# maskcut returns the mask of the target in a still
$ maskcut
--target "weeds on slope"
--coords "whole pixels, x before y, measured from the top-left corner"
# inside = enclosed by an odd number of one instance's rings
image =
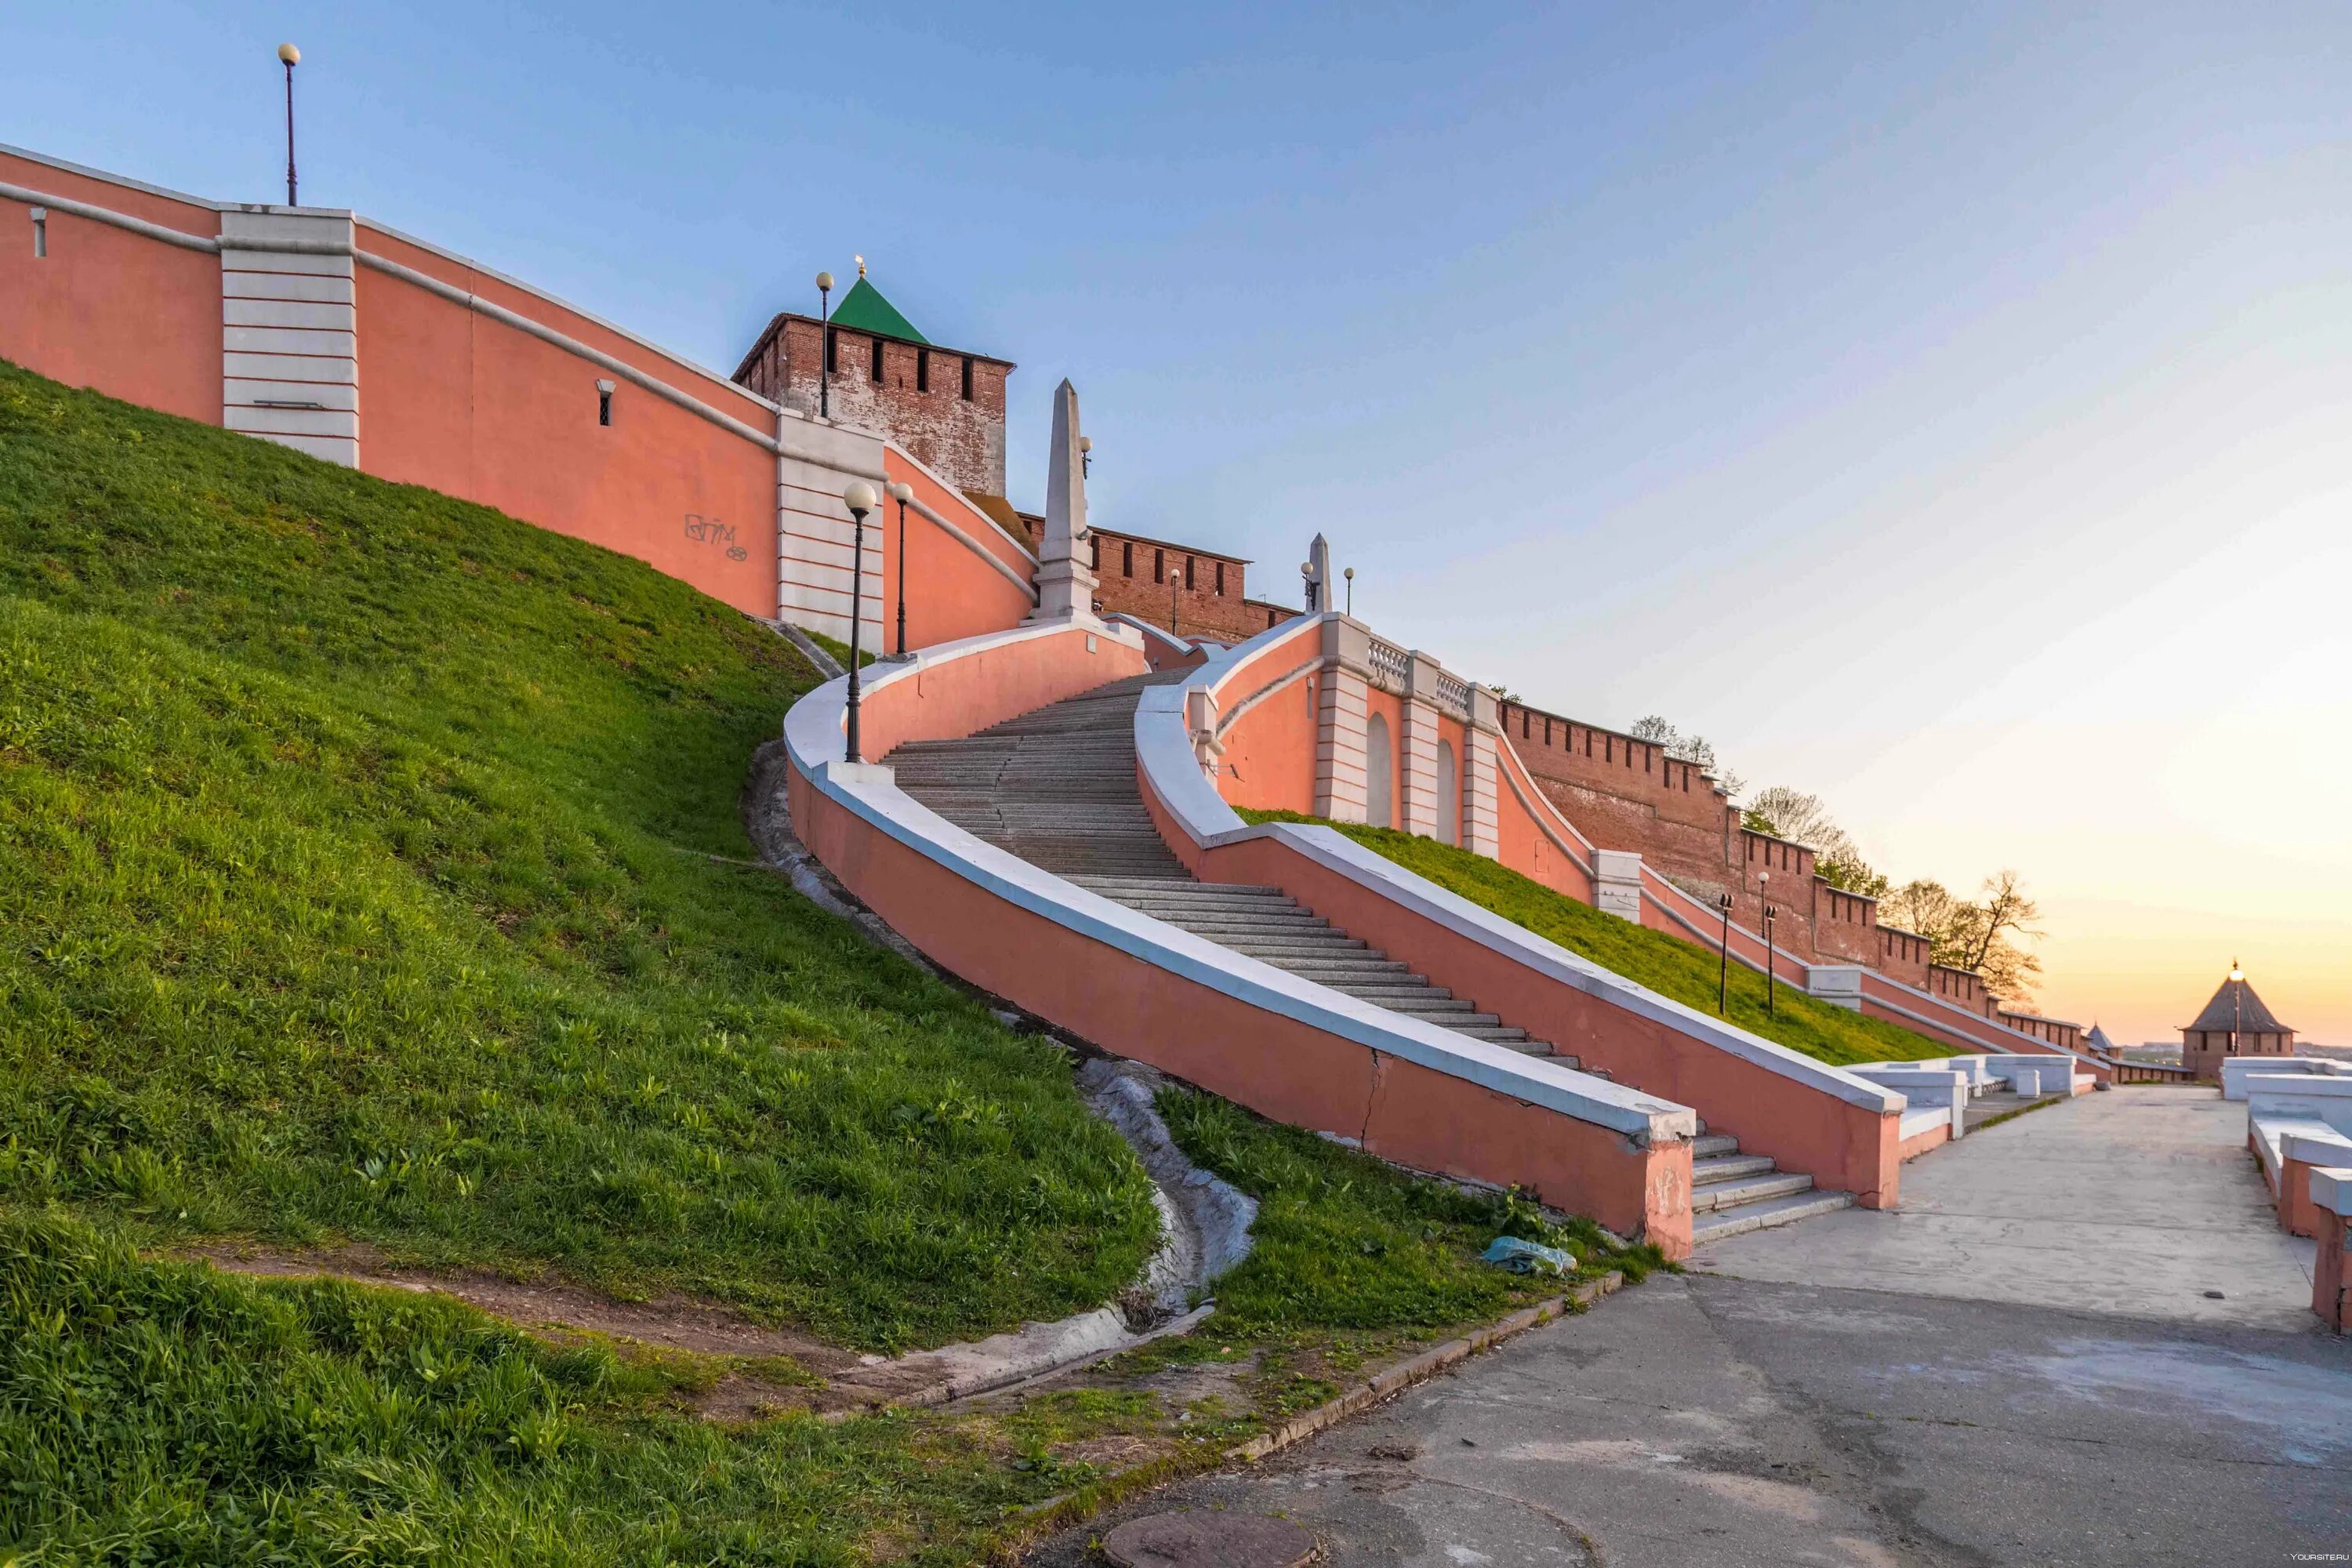
[[[1290,812],[1245,810],[1240,814],[1250,822],[1291,821],[1330,826],[1429,880],[1625,978],[1701,1012],[1716,1015],[1718,960],[1711,951],[1602,912],[1466,849],[1401,831],[1331,822]],[[1947,1057],[1950,1049],[1896,1026],[1823,1004],[1783,984],[1768,1013],[1762,975],[1734,963],[1730,972],[1728,1023],[1832,1065]]]

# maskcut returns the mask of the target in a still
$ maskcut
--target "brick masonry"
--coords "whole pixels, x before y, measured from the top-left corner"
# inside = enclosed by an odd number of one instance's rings
[[[815,319],[784,312],[773,319],[734,373],[737,383],[794,411],[814,417],[823,400],[835,422],[889,437],[956,488],[975,495],[1003,497],[1006,487],[1006,384],[1013,363],[971,352],[917,344],[845,329],[827,329]],[[826,331],[834,338],[834,368],[828,376],[822,369]]]

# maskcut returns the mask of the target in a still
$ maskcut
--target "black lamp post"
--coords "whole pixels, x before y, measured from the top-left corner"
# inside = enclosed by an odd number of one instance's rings
[[[835,280],[830,271],[821,271],[814,279],[821,296],[821,329],[819,353],[820,367],[820,416],[829,418],[829,377],[832,351],[829,325],[829,293]]]
[[[877,506],[878,499],[872,486],[861,479],[852,481],[845,489],[843,499],[854,520],[853,573],[850,652],[846,719],[846,760],[853,764],[862,762],[860,741],[862,592],[862,545],[864,519]]]
[[[1722,916],[1722,932],[1719,949],[1718,1001],[1718,1016],[1727,1016],[1727,965],[1728,932],[1734,903],[1733,894],[1727,889],[1719,895],[1717,901]]]
[[[1356,574],[1354,567],[1350,566],[1344,570],[1346,597],[1345,613],[1352,617],[1352,589],[1353,580]]]
[[[1760,922],[1764,946],[1764,963],[1767,979],[1768,1016],[1776,1016],[1776,995],[1774,952],[1772,941],[1772,930],[1776,911],[1768,896],[1769,871],[1759,871],[1758,877],[1761,915]]]
[[[294,68],[300,59],[299,50],[291,42],[279,45],[276,53],[284,66],[288,160],[287,172],[288,206],[298,205],[292,82]]]
[[[1078,443],[1082,465],[1082,477],[1090,477],[1092,442],[1090,437],[1081,435]]]
[[[897,603],[896,613],[897,653],[903,657],[908,652],[906,619],[906,553],[907,506],[913,495],[912,487],[902,480],[890,482],[887,488],[888,495],[898,503],[898,568],[897,575]]]

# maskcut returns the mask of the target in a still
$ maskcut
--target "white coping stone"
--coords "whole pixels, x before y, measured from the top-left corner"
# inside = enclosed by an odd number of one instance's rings
[[[2246,1100],[2245,1081],[2249,1075],[2352,1076],[2352,1065],[2325,1058],[2285,1057],[2243,1057],[2225,1059],[2221,1068],[2223,1098],[2228,1100]]]
[[[2324,1131],[2284,1131],[2278,1141],[2281,1160],[2298,1160],[2315,1166],[2352,1165],[2352,1135],[2329,1128]]]
[[[2352,1133],[2352,1079],[2298,1075],[2251,1075],[2247,1079],[2249,1117],[2256,1121],[2276,1119],[2301,1119],[2326,1124],[2339,1131]]]
[[[1899,1138],[1906,1142],[1923,1133],[1931,1131],[1940,1126],[1948,1128],[1952,1138],[1961,1135],[1957,1112],[1948,1116],[1939,1107],[1928,1106],[1922,1109],[1907,1111],[1902,1116],[1899,1125]]]
[[[1237,667],[1285,634],[1332,616],[1325,615],[1290,621],[1212,657],[1183,683],[1146,688],[1138,708],[1134,733],[1140,770],[1161,804],[1183,831],[1207,848],[1262,837],[1274,837],[1320,865],[1563,984],[1669,1026],[1713,1047],[1854,1105],[1886,1114],[1905,1109],[1902,1096],[1837,1068],[1737,1028],[1640,986],[1410,872],[1328,826],[1281,823],[1245,825],[1195,764],[1182,720],[1186,691],[1197,687],[1213,691]]]
[[[835,770],[844,748],[845,676],[807,693],[787,714],[783,732],[793,763],[827,797],[889,837],[1000,898],[1093,940],[1260,1008],[1523,1101],[1654,1143],[1696,1136],[1696,1114],[1686,1107],[1350,998],[1124,907],[1036,868],[950,824],[892,784]],[[870,676],[868,692],[919,676],[930,667],[1034,637],[1066,634],[1072,623],[1031,625],[935,647]],[[1101,635],[1139,650],[1140,637],[1115,625]]]
[[[2352,1167],[2314,1168],[2310,1174],[2309,1195],[2318,1208],[2340,1217],[2352,1218]]]
[[[2070,1056],[2024,1053],[1993,1053],[1984,1057],[1985,1069],[1994,1077],[2010,1082],[2018,1093],[2036,1095],[2072,1091],[2074,1062]]]
[[[2283,1108],[2271,1114],[2249,1117],[2249,1133],[2263,1167],[2274,1186],[2285,1155],[2285,1148],[2290,1140],[2305,1139],[2327,1142],[2342,1135],[2326,1121],[2296,1114],[2292,1108]]]
[[[1923,1066],[1916,1068],[1892,1065],[1862,1067],[1849,1069],[1871,1081],[1902,1093],[1913,1110],[1936,1110],[1948,1116],[1952,1138],[1959,1138],[1965,1131],[1965,1110],[1969,1098],[1969,1084],[1966,1074]],[[1914,1116],[1906,1114],[1903,1135],[1909,1137],[1916,1131],[1911,1124]]]

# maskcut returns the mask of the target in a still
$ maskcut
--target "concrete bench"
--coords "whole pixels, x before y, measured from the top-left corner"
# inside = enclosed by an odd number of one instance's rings
[[[2352,1167],[2352,1136],[2331,1128],[2292,1130],[2292,1126],[2278,1135],[2277,1215],[2281,1226],[2293,1236],[2317,1237],[2324,1222],[2310,1197],[2310,1176],[2315,1170]]]
[[[1849,1069],[1870,1081],[1904,1094],[1907,1109],[1902,1121],[1902,1136],[1906,1142],[1925,1127],[1922,1112],[1941,1112],[1948,1121],[1952,1139],[1963,1135],[1965,1110],[1969,1097],[1969,1081],[1966,1074],[1953,1070],[1929,1068],[1921,1064],[1867,1065]]]
[[[2030,1097],[2074,1092],[2075,1059],[2063,1055],[2017,1053],[1990,1055],[1982,1059],[1990,1075],[2009,1084],[2015,1092]]]
[[[2292,1057],[2245,1057],[2225,1059],[2221,1065],[2222,1091],[2225,1100],[2242,1101],[2247,1098],[2246,1081],[2250,1076],[2352,1077],[2352,1065],[2325,1058]]]

